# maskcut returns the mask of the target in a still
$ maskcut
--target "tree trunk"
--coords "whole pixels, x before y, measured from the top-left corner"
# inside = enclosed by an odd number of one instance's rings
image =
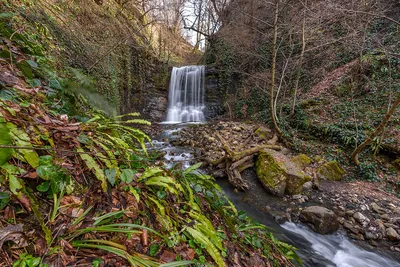
[[[273,46],[272,49],[272,62],[271,75],[270,96],[270,114],[273,124],[274,128],[280,137],[282,134],[282,132],[277,123],[275,115],[274,94],[275,83],[276,67],[277,45],[278,23],[278,0],[275,4],[274,28]]]
[[[385,127],[388,122],[398,106],[400,105],[400,94],[399,92],[392,106],[388,111],[385,116],[383,120],[380,124],[368,138],[353,151],[352,156],[351,154],[352,159],[356,165],[359,165],[358,154],[367,146],[368,146],[375,137],[380,134]]]
[[[303,58],[304,58],[304,53],[306,45],[305,36],[305,28],[306,14],[306,10],[304,10],[304,14],[302,28],[302,50],[300,56],[299,63],[297,71],[295,86],[293,100],[292,108],[290,116],[293,117],[295,112],[295,108],[297,95],[298,86],[301,74]],[[307,1],[305,1],[305,5],[307,5]]]

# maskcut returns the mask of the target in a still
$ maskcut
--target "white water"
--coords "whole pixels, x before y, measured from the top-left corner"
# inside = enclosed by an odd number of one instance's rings
[[[311,231],[305,226],[287,222],[282,225],[283,228],[299,235],[310,242],[313,250],[318,254],[333,263],[335,265],[326,265],[331,267],[400,267],[400,263],[390,260],[379,255],[359,248],[349,241],[345,236],[340,234],[328,235],[321,235]]]
[[[204,109],[204,98],[205,88],[204,84],[205,80],[205,66],[185,66],[180,68],[174,67],[172,71],[169,92],[169,105],[167,115],[167,123],[194,122],[201,122],[205,120],[203,111]]]

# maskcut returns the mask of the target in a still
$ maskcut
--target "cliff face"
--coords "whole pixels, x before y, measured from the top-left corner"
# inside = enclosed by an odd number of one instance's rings
[[[158,40],[156,45],[153,37],[157,34],[147,21],[139,8],[131,3],[124,3],[120,1],[57,1],[38,0],[22,3],[16,0],[7,0],[7,6],[3,6],[6,11],[10,10],[21,13],[21,19],[15,20],[15,23],[27,29],[34,38],[38,38],[46,48],[48,55],[53,56],[57,60],[59,75],[66,77],[72,77],[78,80],[86,79],[88,87],[72,88],[73,92],[78,92],[84,95],[91,104],[111,115],[119,113],[140,112],[145,118],[156,121],[163,119],[165,110],[168,84],[168,62],[164,60],[164,55],[158,53],[157,45],[162,44],[162,40]]]

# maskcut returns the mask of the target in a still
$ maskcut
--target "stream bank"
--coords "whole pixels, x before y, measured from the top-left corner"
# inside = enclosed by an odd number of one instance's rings
[[[226,179],[221,178],[216,181],[223,189],[228,198],[240,209],[244,210],[252,217],[275,230],[282,240],[300,248],[299,253],[305,261],[305,266],[333,266],[334,257],[322,258],[313,258],[321,252],[310,250],[310,245],[304,245],[304,235],[316,234],[305,230],[301,227],[297,229],[303,237],[298,242],[299,236],[287,233],[279,224],[290,222],[298,223],[301,211],[310,206],[322,206],[334,211],[336,216],[340,223],[340,230],[333,236],[340,236],[341,242],[335,241],[338,248],[354,243],[362,248],[395,259],[400,263],[399,242],[391,239],[387,233],[389,228],[398,230],[400,221],[398,211],[400,204],[398,198],[378,188],[376,184],[359,181],[348,182],[340,181],[320,181],[318,189],[308,188],[301,194],[290,196],[277,196],[267,193],[258,179],[254,168],[249,168],[242,173],[242,177],[249,185],[249,189],[244,192],[234,189]],[[217,129],[231,133],[232,145],[240,145],[240,132],[254,129],[255,125],[222,122],[218,123],[187,125],[182,124],[178,126],[159,126],[153,133],[160,133],[156,139],[161,140],[160,144],[166,152],[166,158],[172,162],[177,159],[186,164],[202,161],[215,154],[215,139],[212,135],[212,129]],[[353,245],[349,251],[339,249],[334,253],[356,253],[356,249],[362,251]],[[362,222],[359,218],[360,214],[366,218]],[[345,234],[353,240],[343,239]],[[330,239],[330,235],[319,237]],[[346,266],[345,262],[335,266]],[[366,263],[362,266],[375,266]],[[374,265],[377,266],[396,266],[392,265]],[[286,153],[293,153],[289,150],[285,149]],[[314,254],[311,259],[309,253]]]

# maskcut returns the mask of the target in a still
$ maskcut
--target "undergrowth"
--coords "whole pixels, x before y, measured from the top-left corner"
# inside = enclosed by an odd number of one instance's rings
[[[164,168],[158,154],[148,154],[144,143],[151,140],[143,131],[131,126],[150,123],[139,118],[137,113],[108,117],[101,111],[91,108],[78,90],[66,92],[65,87],[72,83],[78,88],[85,85],[72,77],[60,78],[53,69],[55,62],[46,56],[38,42],[10,28],[8,22],[15,14],[1,12],[0,108],[0,204],[3,239],[1,257],[2,264],[18,266],[75,265],[103,265],[160,266],[206,265],[210,262],[219,266],[254,263],[254,257],[259,260],[256,264],[272,266],[292,266],[291,260],[300,261],[292,247],[275,239],[265,226],[255,223],[244,213],[236,211],[235,207],[227,200],[213,178],[198,171],[199,163],[185,170]]]

